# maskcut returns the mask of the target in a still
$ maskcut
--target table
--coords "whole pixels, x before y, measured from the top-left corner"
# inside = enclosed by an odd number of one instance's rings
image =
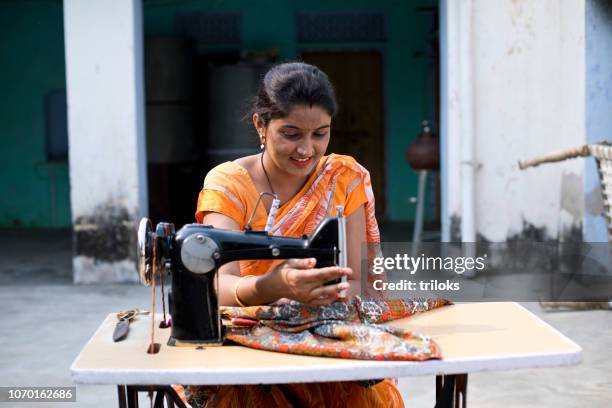
[[[180,347],[170,347],[166,345],[170,330],[157,329],[155,342],[163,344],[158,354],[146,354],[150,337],[151,319],[144,316],[132,322],[127,340],[117,343],[112,342],[112,333],[117,320],[114,314],[108,315],[73,363],[70,369],[74,382],[80,384],[118,384],[120,406],[133,406],[135,393],[149,388],[140,385],[158,385],[158,399],[169,398],[172,390],[161,386],[169,384],[268,384],[292,382],[317,382],[361,380],[375,378],[433,375],[437,376],[437,406],[466,406],[467,373],[525,368],[548,367],[579,364],[582,359],[582,348],[516,302],[495,302],[452,305],[388,323],[431,336],[441,347],[443,359],[421,362],[367,361],[293,355],[257,350],[235,345],[199,349]]]

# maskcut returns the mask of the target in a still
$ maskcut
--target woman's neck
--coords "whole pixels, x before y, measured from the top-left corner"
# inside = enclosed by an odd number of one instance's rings
[[[306,176],[300,176],[294,175],[279,167],[274,163],[268,155],[264,153],[263,156],[263,166],[262,170],[265,179],[269,179],[270,187],[280,200],[284,203],[292,198],[304,185],[310,176],[310,174]]]

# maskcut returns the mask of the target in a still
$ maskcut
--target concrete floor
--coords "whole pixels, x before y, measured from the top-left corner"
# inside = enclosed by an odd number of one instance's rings
[[[107,314],[130,307],[150,308],[150,288],[134,285],[116,285],[76,286],[71,284],[70,262],[71,244],[69,234],[55,231],[0,231],[0,310],[0,315],[4,317],[0,337],[0,386],[72,386],[69,368],[77,354]],[[542,313],[537,305],[524,302],[525,306],[584,348],[584,361],[580,366],[549,369],[520,370],[472,374],[469,379],[468,398],[469,407],[612,407],[612,311],[602,311]],[[434,407],[434,377],[416,377],[400,379],[400,385],[407,407]],[[111,386],[77,386],[77,403],[65,404],[70,407],[97,407],[116,406],[116,388]],[[36,403],[36,407],[57,407],[61,404]],[[0,408],[9,404],[0,402]]]

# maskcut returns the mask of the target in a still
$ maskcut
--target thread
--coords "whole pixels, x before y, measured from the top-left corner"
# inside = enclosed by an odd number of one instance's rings
[[[272,228],[275,220],[278,209],[280,205],[280,200],[276,198],[273,198],[270,210],[264,230],[267,232],[271,231]]]

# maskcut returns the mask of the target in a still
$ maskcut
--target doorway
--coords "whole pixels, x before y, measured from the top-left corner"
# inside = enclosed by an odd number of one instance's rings
[[[383,57],[378,51],[306,51],[301,53],[301,57],[304,62],[315,65],[325,72],[334,86],[339,106],[338,113],[332,124],[332,134],[328,152],[353,156],[370,172],[376,203],[377,216],[382,217],[385,213],[385,167],[383,85]]]

